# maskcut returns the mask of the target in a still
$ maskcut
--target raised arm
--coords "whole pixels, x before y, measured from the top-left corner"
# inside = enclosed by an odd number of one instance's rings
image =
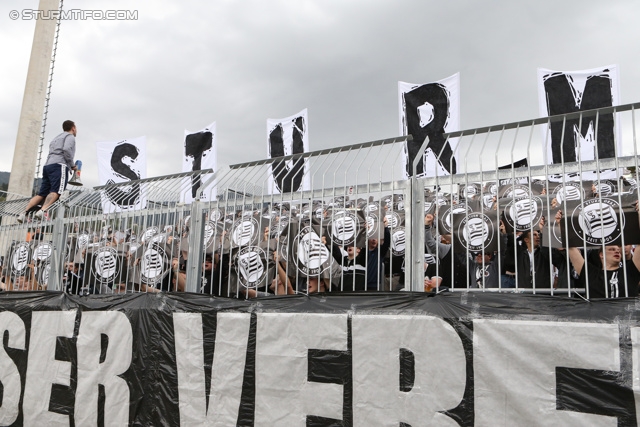
[[[273,259],[277,267],[277,273],[278,279],[286,288],[286,294],[293,294],[293,288],[284,268],[281,265],[277,251],[273,251]]]
[[[575,271],[580,275],[582,274],[582,270],[584,266],[585,261],[579,249],[575,247],[571,247],[569,250],[569,258],[572,264]],[[636,264],[634,259],[634,264]]]
[[[451,249],[451,245],[441,243],[436,241],[432,233],[432,226],[434,218],[433,214],[427,214],[424,219],[425,229],[425,243],[427,251],[434,256],[437,252],[439,258],[441,259],[448,254],[449,250]]]
[[[636,268],[640,271],[640,247],[636,247],[632,257],[633,262]]]
[[[579,249],[575,247],[571,247],[568,249],[569,259],[574,269],[578,274],[578,275],[582,275],[582,271],[585,263],[585,259]],[[555,215],[555,221],[559,223],[559,222],[563,220],[563,210],[558,210]]]

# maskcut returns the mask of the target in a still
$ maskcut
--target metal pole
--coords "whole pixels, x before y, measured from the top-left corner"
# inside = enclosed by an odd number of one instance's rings
[[[198,292],[202,274],[204,223],[204,210],[203,212],[204,202],[194,201],[191,206],[191,217],[189,241],[189,254],[187,262],[186,292]]]

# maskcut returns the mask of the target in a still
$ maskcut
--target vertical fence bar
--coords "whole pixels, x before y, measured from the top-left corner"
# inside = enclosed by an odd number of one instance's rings
[[[203,254],[204,244],[203,239],[205,222],[205,218],[203,202],[197,201],[193,201],[191,207],[191,216],[189,240],[188,244],[189,250],[189,255],[187,260],[186,289],[187,292],[199,292],[200,284],[202,273]]]
[[[65,269],[65,258],[64,256],[66,244],[66,228],[64,224],[64,220],[65,208],[64,204],[59,204],[56,213],[56,217],[53,224],[52,236],[53,248],[51,255],[49,279],[48,281],[47,288],[49,290],[59,291],[63,288],[62,283],[62,279]]]

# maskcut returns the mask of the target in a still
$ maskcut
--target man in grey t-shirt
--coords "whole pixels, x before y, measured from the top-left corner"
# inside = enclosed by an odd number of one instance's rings
[[[18,217],[18,222],[23,222],[27,213],[34,209],[37,205],[42,204],[41,210],[35,213],[35,218],[42,219],[48,208],[57,201],[60,195],[66,188],[68,176],[68,170],[76,171],[76,166],[74,162],[75,148],[75,137],[77,133],[76,127],[74,122],[70,120],[66,120],[63,124],[63,132],[54,138],[49,145],[49,154],[43,169],[43,176],[40,191],[29,202],[24,213]]]

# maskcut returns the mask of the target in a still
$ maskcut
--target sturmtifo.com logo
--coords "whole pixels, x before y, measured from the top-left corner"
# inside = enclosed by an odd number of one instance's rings
[[[10,11],[9,15],[10,19],[15,20],[19,19],[26,20],[138,20],[138,10],[98,10],[80,9],[58,10],[23,9],[22,11],[14,10]]]
[[[573,222],[574,231],[588,244],[598,245],[611,243],[619,237],[624,227],[625,217],[619,205],[614,199],[589,199],[574,209],[572,216],[578,219],[577,223]],[[616,212],[620,212],[619,220]]]

